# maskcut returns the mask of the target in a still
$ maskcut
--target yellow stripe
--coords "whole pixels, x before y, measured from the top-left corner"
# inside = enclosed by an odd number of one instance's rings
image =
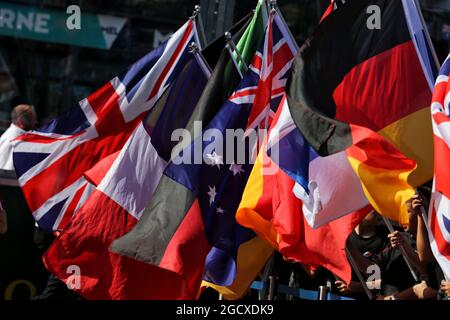
[[[239,224],[252,229],[263,238],[270,242],[273,246],[277,246],[277,233],[271,221],[265,219],[255,209],[263,193],[263,152],[260,152],[257,158],[245,188],[240,205],[236,213],[236,219]],[[261,150],[264,150],[265,146],[263,146]]]
[[[222,294],[225,299],[229,300],[233,300],[242,298],[248,290],[251,284],[265,265],[267,261],[270,257],[274,250],[274,249],[269,243],[257,236],[256,237],[244,243],[239,247],[237,269],[237,276],[233,284],[227,287],[217,285],[204,281],[202,285],[210,287]]]
[[[389,125],[379,132],[383,136],[400,150],[407,157],[416,161],[418,166],[416,170],[409,176],[408,181],[412,186],[417,187],[432,179],[433,175],[433,162],[434,157],[433,138],[430,112],[428,107],[409,115]]]
[[[407,208],[405,202],[415,194],[415,190],[407,183],[407,178],[411,171],[397,170],[389,170],[370,166],[352,157],[348,157],[350,164],[355,172],[359,177],[365,195],[375,210],[379,213],[402,224],[408,224],[409,221]]]

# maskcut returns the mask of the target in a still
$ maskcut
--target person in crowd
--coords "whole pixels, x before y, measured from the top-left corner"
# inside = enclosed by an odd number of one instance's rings
[[[11,113],[11,118],[12,122],[10,126],[3,134],[0,138],[0,169],[7,170],[14,170],[12,155],[13,146],[11,142],[14,139],[28,131],[34,129],[37,123],[37,119],[35,111],[33,106],[25,104],[20,104],[13,109]]]
[[[413,300],[414,299],[437,299],[440,290],[445,293],[445,286],[440,284],[444,278],[443,274],[432,253],[428,237],[426,226],[426,219],[421,212],[421,207],[428,209],[429,190],[423,189],[425,192],[419,193],[408,200],[407,204],[410,215],[410,220],[415,218],[417,222],[416,228],[417,230],[417,255],[419,263],[417,267],[420,274],[420,283],[411,286],[399,292],[385,297],[385,299]],[[410,255],[408,246],[401,234],[391,235],[391,242],[393,246],[403,246],[408,256]],[[411,227],[414,228],[414,223]]]
[[[373,209],[360,223],[355,229],[349,237],[347,241],[347,248],[352,256],[358,264],[358,269],[364,277],[369,266],[379,262],[375,260],[389,244],[388,238],[389,230],[385,225],[381,223],[381,216]],[[339,293],[350,296],[357,299],[366,299],[367,297],[363,288],[354,270],[352,271],[352,280],[349,285],[338,278],[334,283],[335,287]]]
[[[445,293],[445,298],[446,300],[450,300],[450,281],[442,281],[441,285],[440,290],[444,295]]]

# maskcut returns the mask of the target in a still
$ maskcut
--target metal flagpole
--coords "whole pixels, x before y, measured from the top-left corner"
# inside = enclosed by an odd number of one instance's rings
[[[373,300],[374,298],[373,294],[371,292],[368,287],[366,282],[361,273],[361,272],[358,267],[356,262],[350,252],[348,248],[346,246],[346,251],[347,257],[349,262],[356,274],[363,288],[369,299],[369,300]]]
[[[295,38],[292,33],[282,14],[280,9],[279,8],[276,0],[269,0],[272,7],[274,9],[277,11],[278,15],[283,23],[285,25],[290,37],[291,37],[293,43],[298,52],[299,48],[299,47],[296,41],[295,42]]]
[[[233,52],[234,51],[242,64],[243,68],[246,73],[248,71],[248,67],[246,63],[243,59],[241,54],[235,45],[232,39],[232,36],[230,32],[225,32],[225,36],[227,43],[226,47],[235,66],[242,80],[244,76],[234,55]]]
[[[440,69],[440,65],[439,60],[436,53],[430,36],[428,30],[426,23],[424,19],[420,5],[418,1],[419,0],[414,0],[415,5],[424,30],[426,40],[427,40],[431,53],[437,69],[438,70]]]
[[[195,5],[193,14],[192,15],[190,18],[192,20],[196,22],[197,28],[199,31],[201,46],[203,48],[207,46],[207,40],[205,32],[204,27],[203,21],[200,12],[201,12],[201,8],[200,5]]]
[[[207,77],[210,78],[212,73],[212,71],[211,69],[205,60],[202,54],[201,54],[199,46],[194,42],[192,42],[189,46],[189,52],[194,55],[194,56],[196,60],[199,64],[202,69],[202,70]]]
[[[419,284],[420,280],[414,269],[414,268],[406,253],[406,252],[403,246],[400,245],[399,247],[401,251],[401,253],[415,281]],[[391,223],[387,218],[383,216],[383,220],[388,228],[390,233],[394,233],[395,231]]]

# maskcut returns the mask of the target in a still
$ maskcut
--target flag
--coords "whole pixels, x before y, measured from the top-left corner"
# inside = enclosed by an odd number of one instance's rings
[[[70,220],[73,213],[78,210],[90,195],[91,189],[83,175],[88,170],[104,158],[122,149],[131,134],[147,112],[151,109],[167,87],[173,81],[189,54],[187,48],[193,41],[198,43],[194,21],[188,20],[169,40],[137,62],[121,75],[116,77],[76,106],[41,128],[18,137],[15,142],[13,157],[15,169],[26,200],[36,221],[44,231],[62,230]]]
[[[359,141],[355,139],[355,144],[343,151],[326,157],[320,157],[304,138],[302,134],[295,125],[287,103],[287,98],[282,100],[279,118],[272,128],[269,137],[267,151],[274,163],[289,175],[296,183],[291,191],[303,202],[303,214],[311,227],[316,228],[342,216],[353,212],[371,204],[377,212],[402,223],[408,223],[408,215],[405,203],[414,193],[414,189],[405,181],[415,167],[415,162],[405,157],[391,145],[375,132],[359,128],[360,134]]]
[[[207,83],[210,73],[200,54],[193,53],[177,76],[150,112],[145,121],[139,124],[122,150],[108,157],[87,173],[89,182],[98,183],[92,194],[76,214],[61,235],[52,245],[44,256],[44,261],[48,270],[65,282],[70,281],[71,274],[67,274],[67,268],[71,265],[77,265],[81,271],[80,288],[75,290],[87,299],[194,299],[197,294],[196,284],[202,276],[193,265],[184,265],[182,271],[175,272],[179,266],[172,268],[160,268],[112,253],[109,249],[112,241],[127,233],[134,227],[152,197],[165,168],[171,157],[171,149],[176,142],[170,140],[174,129],[185,127]],[[201,256],[202,248],[198,247],[184,247],[179,254],[195,258]],[[184,241],[183,235],[174,235],[177,241]],[[161,263],[171,264],[170,258]]]
[[[450,121],[450,84],[449,80],[450,72],[450,54],[442,66],[437,78],[431,106],[432,121],[434,134],[434,146],[435,150],[434,157],[434,165],[435,169],[433,189],[430,204],[428,218],[428,229],[431,248],[435,257],[443,271],[447,280],[450,279],[450,196],[449,178],[450,174],[446,162],[450,157],[449,147],[450,137],[450,131],[449,127]]]
[[[351,269],[346,259],[345,250],[346,239],[355,227],[368,212],[369,202],[364,193],[365,187],[374,183],[382,189],[371,202],[377,203],[379,212],[386,212],[385,207],[395,208],[399,211],[390,211],[392,217],[404,223],[407,218],[407,213],[400,210],[401,204],[414,194],[414,190],[401,177],[414,169],[414,162],[406,158],[384,141],[365,134],[362,147],[357,144],[345,151],[328,157],[320,157],[305,140],[293,121],[285,98],[283,98],[265,144],[263,145],[244,192],[236,217],[239,223],[254,230],[262,237],[270,242],[287,258],[304,263],[312,267],[324,266],[348,283],[351,277]],[[365,165],[374,171],[369,177],[365,177]],[[352,169],[352,161],[361,161],[360,168]],[[390,168],[398,168],[398,173],[394,170],[383,170],[387,163],[392,164]],[[316,184],[323,186],[319,195]],[[375,161],[381,158],[383,162]],[[308,195],[305,190],[310,190]]]
[[[232,285],[238,271],[238,255],[241,244],[254,239],[254,234],[236,224],[234,214],[240,199],[245,182],[250,170],[248,164],[239,162],[236,157],[231,161],[225,161],[230,154],[219,145],[205,141],[205,137],[199,136],[190,146],[183,151],[181,156],[168,166],[164,173],[178,184],[178,198],[187,199],[185,208],[175,218],[174,210],[170,210],[171,216],[163,215],[162,211],[172,204],[169,195],[162,201],[155,201],[156,207],[149,215],[151,221],[160,221],[160,226],[153,225],[136,231],[145,236],[147,249],[140,247],[141,240],[131,233],[113,244],[112,250],[116,250],[116,244],[125,255],[140,253],[140,258],[151,263],[159,263],[151,259],[158,255],[168,254],[164,246],[149,244],[164,243],[165,239],[170,239],[174,229],[181,223],[186,221],[185,213],[192,210],[191,202],[202,213],[204,232],[212,248],[205,258],[205,279],[220,285]],[[235,129],[245,129],[258,127],[266,121],[257,114],[251,116],[256,108],[269,119],[271,102],[280,99],[286,80],[286,74],[293,59],[295,47],[286,40],[287,32],[276,14],[271,20],[264,42],[256,54],[247,74],[233,94],[203,132],[220,132],[226,141],[226,130]],[[261,261],[255,264],[261,268],[272,251],[258,240],[252,241],[252,247],[263,251],[264,255],[258,257]],[[197,146],[200,146],[200,154],[206,154],[205,163],[193,163]],[[252,269],[252,279],[246,279],[247,287],[256,275],[257,270]],[[246,150],[252,150],[247,143]],[[191,163],[180,159],[190,159]],[[215,137],[216,142],[222,140]],[[261,93],[260,99],[256,93]]]
[[[305,138],[319,155],[326,156],[340,152],[353,145],[356,137],[352,134],[355,126],[367,128],[379,133],[408,157],[416,161],[419,167],[407,179],[414,187],[432,179],[432,165],[431,128],[429,118],[428,106],[431,99],[431,91],[427,80],[430,72],[422,61],[429,61],[432,48],[425,43],[419,47],[417,32],[420,28],[416,19],[411,18],[418,15],[417,8],[411,8],[405,4],[412,1],[392,0],[372,0],[354,1],[350,0],[327,16],[318,27],[311,38],[307,40],[297,56],[287,88],[288,103],[294,122]],[[376,5],[380,10],[381,29],[370,24],[368,10],[369,5]]]
[[[287,259],[303,263],[312,268],[322,266],[329,270],[347,283],[351,281],[351,268],[347,260],[345,251],[347,238],[368,212],[364,210],[346,215],[316,229],[311,227],[302,212],[302,201],[291,192],[296,182],[287,173],[280,169],[276,173],[264,174],[265,170],[272,170],[276,165],[264,151],[265,146],[263,145],[248,181],[240,204],[236,214],[237,221],[242,225],[252,229],[261,237],[270,243]]]
[[[151,200],[144,211],[140,220],[132,230],[125,236],[112,243],[111,251],[135,259],[180,273],[183,278],[184,266],[194,266],[202,276],[204,269],[204,258],[208,252],[198,251],[204,255],[200,263],[191,263],[188,255],[179,254],[190,248],[203,247],[206,241],[201,235],[196,234],[197,228],[203,228],[200,212],[198,206],[186,191],[184,187],[167,176],[163,175]],[[233,67],[229,53],[226,49],[222,49],[221,55],[186,127],[191,139],[185,139],[190,143],[199,133],[195,133],[195,121],[209,123],[232,92],[230,90],[239,83],[239,74]],[[152,239],[149,235],[158,232],[158,237],[163,235],[164,228],[154,229],[156,224],[151,215],[152,209],[160,211],[161,219],[178,219],[176,214],[182,213],[186,215],[186,223],[177,225],[175,233],[182,234],[188,237],[182,242],[169,236],[163,241]],[[153,259],[153,251],[166,251],[165,256],[172,262],[162,265]],[[233,33],[233,40],[237,41],[248,27],[248,21]],[[200,286],[201,276],[197,284],[197,291]],[[173,195],[177,194],[177,200],[173,201]],[[243,58],[248,62],[249,58],[244,56]],[[216,41],[223,41],[221,38]]]

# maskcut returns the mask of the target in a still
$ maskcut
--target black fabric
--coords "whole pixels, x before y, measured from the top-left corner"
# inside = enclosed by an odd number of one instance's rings
[[[391,246],[387,246],[385,250],[381,253],[380,258],[380,265],[382,269],[382,273],[383,285],[388,285],[396,288],[400,292],[413,286],[416,284],[414,279],[405,261],[399,248],[392,248]],[[405,242],[407,243],[415,249],[416,247],[416,243],[414,239],[406,232],[402,232],[403,237]]]
[[[35,243],[33,238],[35,229],[33,217],[28,207],[20,187],[14,187],[0,186],[0,192],[2,199],[2,203],[7,214],[8,229],[6,233],[0,236],[0,300],[8,299],[17,300],[28,300],[35,292],[39,292],[44,288],[46,279],[49,276],[42,262],[41,256],[42,252]],[[27,281],[26,285],[23,281]]]
[[[348,240],[357,248],[360,253],[369,257],[377,255],[381,253],[389,244],[388,238],[389,230],[384,225],[380,225],[376,227],[375,234],[371,237],[364,238],[360,236],[354,231],[350,235]]]
[[[201,52],[207,63],[213,71],[220,60],[221,52],[222,54],[223,49],[227,43],[227,41],[224,35],[221,35],[205,47]],[[237,38],[242,35],[242,31],[247,27],[252,17],[253,13],[249,13],[234,25],[229,31],[233,37],[235,34]]]
[[[328,155],[342,151],[352,144],[351,132],[349,124],[334,119],[336,114],[336,106],[333,99],[333,93],[344,78],[354,67],[369,59],[398,45],[411,40],[404,14],[401,0],[350,0],[341,8],[331,13],[317,28],[311,38],[307,40],[301,48],[295,60],[291,75],[288,80],[287,89],[287,98],[292,116],[295,123],[311,146],[322,156]],[[381,9],[381,18],[382,26],[380,30],[371,30],[367,27],[366,23],[369,16],[366,12],[369,5],[378,5]]]

